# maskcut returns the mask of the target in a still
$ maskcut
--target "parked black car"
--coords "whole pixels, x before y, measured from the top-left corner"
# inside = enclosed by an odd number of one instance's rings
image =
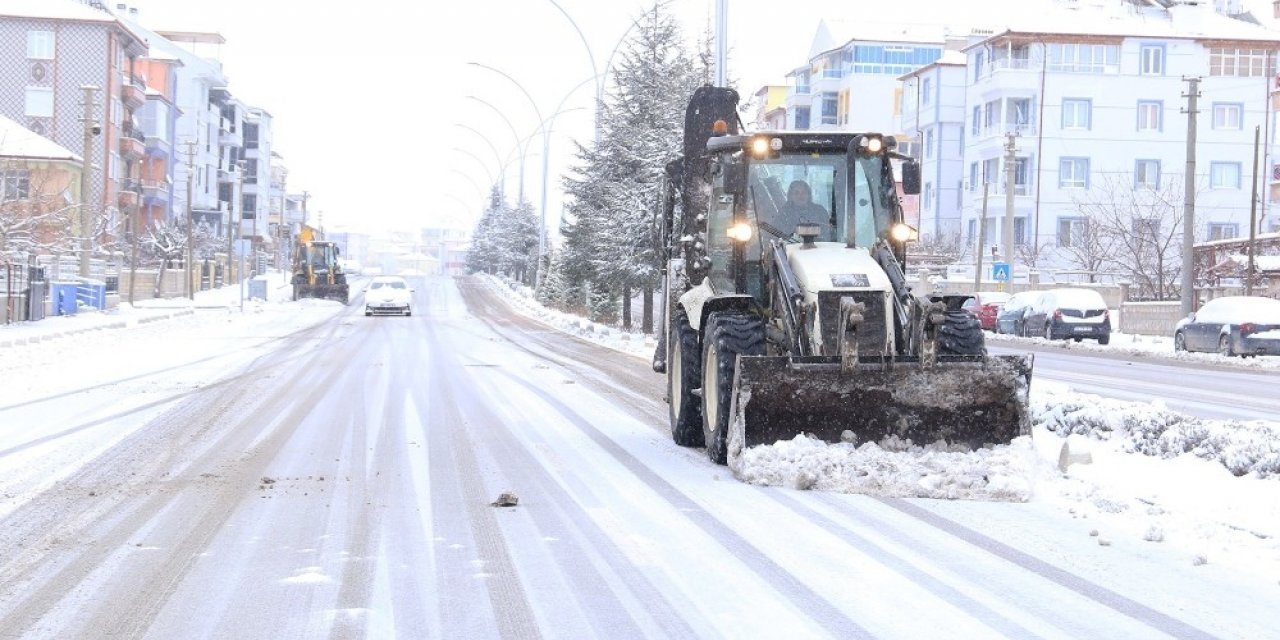
[[[1072,339],[1079,342],[1086,338],[1095,339],[1102,345],[1109,344],[1111,329],[1108,307],[1101,295],[1096,291],[1090,289],[1064,288],[1045,291],[1027,310],[1023,326],[1024,334],[1030,336],[1041,336],[1047,339]]]
[[[1174,345],[1176,351],[1194,351],[1217,352],[1227,356],[1280,355],[1280,300],[1260,297],[1230,296],[1211,300],[1177,324],[1174,336]]]

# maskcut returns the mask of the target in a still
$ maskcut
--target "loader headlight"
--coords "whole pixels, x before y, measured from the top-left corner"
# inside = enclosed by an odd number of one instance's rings
[[[768,139],[763,137],[756,137],[751,144],[751,149],[754,156],[761,157],[766,156],[770,149],[770,144]]]
[[[735,241],[746,242],[750,240],[753,234],[753,230],[749,224],[744,222],[740,222],[730,226],[727,230],[727,236]]]
[[[916,238],[916,230],[906,224],[900,223],[893,226],[890,230],[890,237],[897,242],[905,242]]]

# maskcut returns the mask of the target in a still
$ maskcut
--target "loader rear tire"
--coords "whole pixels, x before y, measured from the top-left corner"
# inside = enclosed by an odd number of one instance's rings
[[[965,311],[948,311],[945,316],[944,324],[939,328],[937,350],[940,355],[958,355],[979,356],[986,355],[985,342],[985,337],[978,319]]]
[[[701,379],[701,354],[697,333],[691,327],[683,309],[676,309],[673,313],[673,325],[670,329],[667,363],[669,414],[673,441],[679,446],[699,447],[704,445],[702,427],[701,400],[693,393]]]
[[[702,406],[703,438],[709,459],[716,464],[726,464],[727,440],[734,379],[738,355],[765,355],[765,329],[763,321],[759,316],[737,312],[714,312],[708,318],[705,333],[702,367]]]

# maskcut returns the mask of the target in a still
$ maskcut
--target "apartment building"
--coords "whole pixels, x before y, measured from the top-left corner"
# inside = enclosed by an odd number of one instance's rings
[[[101,132],[92,137],[90,160],[99,169],[91,176],[86,199],[99,242],[123,236],[125,215],[137,211],[141,196],[133,187],[140,161],[145,155],[145,143],[138,139],[133,126],[136,111],[145,105],[145,86],[137,72],[136,61],[147,53],[146,37],[108,11],[70,0],[9,0],[0,4],[0,113],[69,150],[84,149],[84,86],[98,87],[93,94],[91,110]]]
[[[916,154],[921,164],[922,185],[919,201],[920,231],[922,238],[949,239],[960,235],[963,205],[963,152],[965,140],[965,75],[966,55],[957,50],[946,50],[938,60],[901,76],[900,123],[898,129],[918,144]]]
[[[1010,259],[1030,265],[1088,269],[1080,254],[1102,216],[1128,216],[1132,237],[1168,237],[1179,223],[1184,199],[1187,128],[1185,77],[1199,77],[1196,189],[1196,239],[1234,237],[1247,232],[1251,197],[1254,127],[1263,127],[1268,147],[1274,146],[1275,120],[1270,98],[1280,34],[1216,12],[1212,5],[1156,2],[1049,2],[1009,26],[977,39],[966,51],[963,223],[966,245],[975,241],[983,181],[994,184],[993,193],[1004,195],[1004,151],[1010,133],[1016,134],[1013,234],[1017,247]],[[1004,232],[1004,197],[1000,197],[987,226],[987,244],[998,243]]]

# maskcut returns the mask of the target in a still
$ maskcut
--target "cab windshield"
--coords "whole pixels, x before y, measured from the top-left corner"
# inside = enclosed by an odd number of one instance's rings
[[[767,243],[778,238],[797,243],[796,226],[802,223],[813,223],[819,226],[817,241],[842,242],[847,241],[849,224],[853,225],[855,247],[870,247],[886,232],[892,221],[893,183],[882,184],[882,159],[878,157],[860,158],[852,170],[857,201],[850,203],[847,192],[848,169],[846,153],[785,154],[776,158],[752,161],[749,170],[747,212],[758,232],[751,241],[758,246],[750,253],[762,251]]]

